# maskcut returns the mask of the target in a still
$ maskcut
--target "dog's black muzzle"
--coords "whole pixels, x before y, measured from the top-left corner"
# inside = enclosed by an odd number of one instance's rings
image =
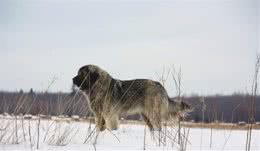
[[[79,87],[80,85],[79,79],[78,76],[75,76],[72,80],[74,85],[75,85]]]

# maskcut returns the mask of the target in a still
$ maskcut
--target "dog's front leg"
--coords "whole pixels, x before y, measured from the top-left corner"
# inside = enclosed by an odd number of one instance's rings
[[[100,114],[96,114],[95,117],[95,122],[97,131],[104,131],[106,129],[105,122],[105,121],[102,115]]]
[[[107,128],[110,130],[117,130],[118,129],[118,125],[119,115],[112,115],[112,117],[109,113],[108,116],[105,116],[105,120]]]

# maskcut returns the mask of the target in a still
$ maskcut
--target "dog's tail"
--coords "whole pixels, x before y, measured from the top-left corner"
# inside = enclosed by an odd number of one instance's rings
[[[172,99],[168,97],[169,103],[168,107],[169,115],[170,117],[174,118],[178,117],[182,117],[183,118],[187,116],[189,112],[191,112],[193,109],[188,103],[178,100],[177,101]]]

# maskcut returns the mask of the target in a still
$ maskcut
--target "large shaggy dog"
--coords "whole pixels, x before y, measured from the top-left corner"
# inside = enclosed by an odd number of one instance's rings
[[[162,121],[167,119],[178,115],[178,113],[187,111],[191,109],[189,105],[183,102],[172,101],[169,97],[166,91],[162,85],[158,82],[146,79],[141,79],[129,80],[125,81],[112,78],[108,73],[97,66],[93,65],[85,65],[79,69],[78,74],[73,79],[73,84],[80,88],[80,89],[88,98],[91,108],[95,115],[95,121],[97,130],[102,131],[106,128],[113,130],[118,129],[118,120],[120,115],[126,115],[138,113],[142,115],[144,120],[150,129],[150,130],[161,129]]]

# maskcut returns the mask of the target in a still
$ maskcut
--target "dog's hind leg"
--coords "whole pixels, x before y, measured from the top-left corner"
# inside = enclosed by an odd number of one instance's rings
[[[161,117],[155,113],[150,113],[154,115],[150,116],[148,116],[148,117],[150,121],[152,126],[153,126],[153,130],[161,131],[162,127],[162,124]]]
[[[161,112],[161,105],[160,105],[158,100],[158,102],[155,100],[150,101],[152,102],[152,103],[146,106],[146,109],[144,114],[145,116],[144,120],[150,128],[151,126],[152,128],[152,130],[159,130],[160,132],[161,128],[162,121]]]
[[[144,120],[148,127],[149,127],[150,131],[153,131],[153,126],[150,121],[148,117],[143,113],[141,113],[142,116]]]

